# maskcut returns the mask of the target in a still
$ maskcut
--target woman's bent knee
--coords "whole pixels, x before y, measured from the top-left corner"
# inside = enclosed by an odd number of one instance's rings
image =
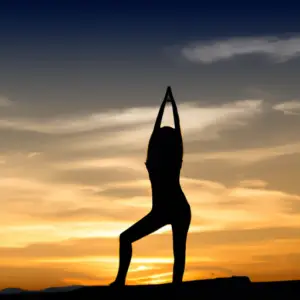
[[[126,232],[125,230],[124,232],[123,232],[120,234],[119,239],[120,243],[124,244],[129,243],[130,243],[130,241]]]

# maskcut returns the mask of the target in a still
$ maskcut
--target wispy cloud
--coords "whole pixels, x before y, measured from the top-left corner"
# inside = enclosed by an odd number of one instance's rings
[[[53,166],[55,167],[62,170],[74,170],[78,169],[79,170],[93,169],[97,169],[104,168],[102,169],[119,168],[124,168],[131,169],[137,171],[144,171],[144,165],[141,164],[138,160],[131,157],[112,157],[114,158],[94,159],[89,159],[78,161],[69,161],[60,163]]]
[[[251,180],[244,180],[240,182],[240,186],[242,187],[249,188],[265,188],[268,184],[268,183],[262,180],[257,179],[253,179]]]
[[[40,155],[42,153],[36,152],[30,152],[27,157],[29,158],[33,158]]]
[[[300,153],[300,142],[296,143],[276,146],[272,147],[265,147],[249,149],[241,150],[219,152],[201,153],[190,154],[186,155],[185,160],[191,162],[191,161],[212,160],[226,160],[231,162],[235,164],[244,164],[252,163],[285,155],[289,155],[293,154]]]
[[[273,106],[273,109],[279,111],[280,111],[287,115],[300,115],[300,101],[294,100],[293,101],[289,101],[277,104]]]
[[[246,100],[226,104],[215,107],[204,107],[194,104],[184,104],[179,107],[183,133],[185,142],[190,141],[211,140],[218,139],[224,130],[231,130],[245,126],[254,118],[262,112],[262,100]],[[144,149],[147,147],[148,141],[153,128],[153,124],[157,113],[157,108],[153,110],[153,117],[150,122],[142,121],[133,128],[124,126],[121,131],[113,129],[106,132],[101,133],[101,139],[99,133],[93,133],[91,137],[83,136],[73,139],[68,146],[74,149],[83,149],[87,150],[109,148],[114,149],[121,146],[123,150]],[[164,117],[163,124],[172,124],[173,121],[170,113]]]
[[[217,61],[230,59],[236,56],[254,54],[262,54],[266,55],[274,62],[285,62],[296,57],[300,56],[300,36],[295,36],[287,38],[281,38],[273,36],[263,36],[261,37],[237,37],[225,39],[206,41],[198,41],[185,46],[181,50],[181,55],[186,59],[192,62],[198,63],[209,64]]]
[[[26,119],[17,117],[4,119],[0,119],[0,128],[4,128],[25,131],[30,131],[51,134],[64,134],[90,131],[98,129],[122,127],[131,125],[152,127],[158,111],[158,107],[137,107],[135,108],[125,109],[121,111],[115,110],[84,115],[57,116],[51,119],[34,119],[30,118]],[[206,127],[216,123],[220,123],[238,121],[240,122],[243,118],[251,116],[256,113],[260,112],[262,100],[246,100],[226,104],[218,107],[202,107],[194,103],[184,103],[179,106],[182,121],[184,125],[184,129],[191,131]],[[164,117],[164,122],[172,123],[172,116],[170,114]],[[139,129],[139,126],[134,129]]]
[[[5,128],[23,131],[28,131],[52,134],[64,134],[78,132],[82,132],[109,127],[114,127],[122,125],[132,125],[137,123],[149,121],[153,119],[155,112],[153,109],[146,108],[144,109],[134,108],[123,110],[124,111],[114,110],[103,113],[102,112],[85,115],[77,115],[59,116],[50,119],[30,118],[24,118],[14,117],[6,119],[0,119],[0,128]]]
[[[34,241],[38,238],[42,240],[57,239],[71,237],[98,236],[115,237],[125,228],[148,212],[151,207],[151,196],[149,182],[145,180],[136,180],[129,182],[114,182],[114,191],[123,190],[122,194],[111,197],[105,193],[113,185],[103,184],[94,187],[95,191],[100,191],[104,193],[85,192],[82,188],[75,185],[67,185],[41,184],[15,178],[10,180],[2,180],[1,184],[2,190],[2,199],[11,200],[2,202],[2,208],[7,216],[22,216],[22,222],[8,223],[3,219],[0,231],[3,243],[21,243],[30,240]],[[277,190],[265,189],[260,182],[255,187],[243,184],[229,188],[219,182],[191,179],[182,177],[182,184],[193,210],[193,219],[191,231],[207,231],[215,229],[234,228],[253,228],[253,226],[276,226],[279,218],[285,226],[298,224],[298,218],[296,214],[291,215],[292,203],[300,203],[300,197]],[[31,229],[37,233],[31,236],[21,236],[24,231]],[[144,195],[139,196],[137,189],[144,191]],[[29,221],[25,223],[26,215],[30,216]],[[40,235],[41,230],[46,235]],[[27,198],[25,192],[30,194]]]

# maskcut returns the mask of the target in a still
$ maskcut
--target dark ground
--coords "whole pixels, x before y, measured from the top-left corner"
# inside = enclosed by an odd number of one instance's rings
[[[55,299],[109,299],[109,300],[125,298],[132,299],[165,299],[169,300],[176,299],[255,299],[300,299],[300,280],[296,281],[267,282],[253,283],[246,277],[233,277],[231,278],[225,278],[184,282],[181,287],[176,287],[169,284],[154,285],[134,286],[128,286],[118,289],[107,286],[96,286],[82,287],[72,291],[64,292],[24,292],[19,294],[5,295],[0,295],[0,299]]]

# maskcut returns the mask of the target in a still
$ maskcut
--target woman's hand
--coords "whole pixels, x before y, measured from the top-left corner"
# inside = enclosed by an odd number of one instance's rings
[[[165,96],[166,102],[168,102],[172,103],[174,100],[174,98],[172,94],[171,87],[169,86],[168,85]]]
[[[176,133],[177,131],[177,136],[181,145],[182,151],[183,151],[183,144],[181,131],[180,120],[176,103],[172,93],[171,87],[168,87],[167,90],[166,94],[168,98],[170,103],[171,103],[173,111],[173,115],[175,127]]]
[[[154,131],[156,131],[160,128],[163,115],[166,103],[168,102],[168,95],[169,95],[171,91],[170,87],[168,87],[164,97],[164,99],[160,107],[156,120],[154,128]]]

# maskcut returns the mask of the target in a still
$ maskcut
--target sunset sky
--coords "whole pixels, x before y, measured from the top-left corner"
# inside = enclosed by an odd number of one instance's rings
[[[146,149],[156,116],[167,86],[171,84],[181,119],[185,150],[181,182],[192,209],[192,220],[187,245],[187,262],[184,280],[189,280],[247,274],[253,281],[300,279],[300,23],[298,19],[298,8],[272,3],[272,7],[241,2],[239,6],[209,4],[199,7],[189,1],[179,1],[171,6],[157,1],[146,1],[148,5],[136,4],[143,1],[99,1],[58,1],[10,1],[0,5],[0,205],[0,288],[13,287],[31,289],[78,284],[93,285],[107,284],[114,280],[118,265],[118,235],[151,210],[151,190],[145,165]],[[128,276],[128,284],[171,282],[173,261],[171,229],[167,226],[158,232],[134,244],[134,253]],[[172,124],[171,109],[167,107],[163,124]]]

